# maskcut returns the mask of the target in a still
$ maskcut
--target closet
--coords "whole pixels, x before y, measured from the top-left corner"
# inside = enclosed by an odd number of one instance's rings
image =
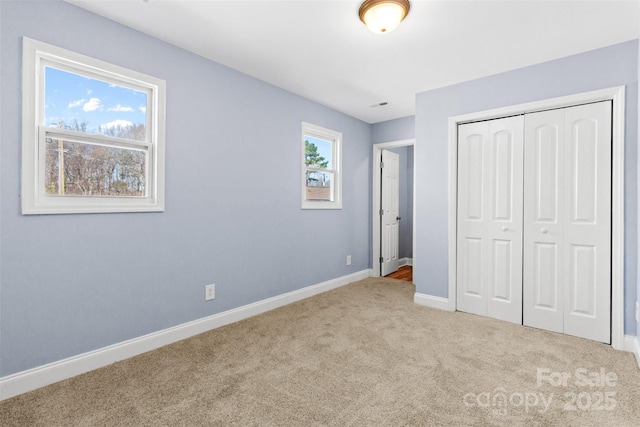
[[[609,343],[611,330],[611,101],[594,103],[458,125],[457,257],[457,310]]]

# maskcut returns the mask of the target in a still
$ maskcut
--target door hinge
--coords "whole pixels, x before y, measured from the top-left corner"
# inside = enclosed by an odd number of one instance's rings
[[[383,263],[384,260],[383,257],[379,257],[379,263]]]
[[[384,167],[384,162],[381,162],[380,164],[380,168],[383,169]]]
[[[379,212],[379,215],[382,216],[384,215],[384,209],[381,208]]]

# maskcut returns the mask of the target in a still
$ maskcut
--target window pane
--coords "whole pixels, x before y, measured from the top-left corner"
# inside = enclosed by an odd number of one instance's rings
[[[53,127],[90,133],[94,133],[142,141],[146,139],[146,121],[147,93],[141,91],[49,67],[45,67],[45,96],[44,109],[45,113],[44,122],[45,127]]]
[[[305,191],[306,200],[313,201],[333,201],[333,172],[317,171],[311,171],[307,170],[306,173],[306,193]]]
[[[305,135],[305,165],[310,167],[326,169],[333,169],[332,147],[333,143],[330,141],[320,139]]]
[[[146,156],[144,151],[73,142],[59,139],[46,138],[45,191],[47,195],[120,196],[145,196],[145,178]]]

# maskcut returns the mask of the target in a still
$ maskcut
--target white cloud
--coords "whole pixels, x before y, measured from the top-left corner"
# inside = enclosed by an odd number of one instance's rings
[[[74,108],[79,106],[85,103],[86,99],[80,99],[73,101],[68,104],[68,108]]]
[[[86,94],[89,95],[91,95],[93,91],[92,89],[88,89]]]
[[[84,104],[82,108],[84,112],[88,112],[97,110],[102,109],[102,105],[100,99],[98,98],[90,98],[88,102]]]
[[[104,129],[119,128],[117,127],[124,128],[132,126],[133,126],[133,123],[127,120],[118,119],[101,125],[100,128]]]
[[[107,112],[108,111],[119,112],[132,112],[135,110],[131,107],[125,106],[118,104],[116,106],[108,108]]]
[[[146,113],[147,108],[145,106],[141,106],[140,108],[139,106],[139,111],[143,112],[141,113]]]

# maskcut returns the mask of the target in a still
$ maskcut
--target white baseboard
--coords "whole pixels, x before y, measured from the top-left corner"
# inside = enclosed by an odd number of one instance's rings
[[[406,265],[413,266],[413,259],[411,258],[405,257],[399,259],[399,266],[401,267]]]
[[[166,329],[89,352],[0,378],[0,400],[4,400],[108,365],[187,338],[217,328],[236,322],[351,283],[366,278],[370,276],[370,269],[361,271],[270,298]]]
[[[633,336],[629,335],[625,335],[624,344],[624,350],[632,353],[635,355],[638,366],[640,369],[640,338]]]
[[[414,293],[414,303],[420,305],[438,309],[448,311],[455,311],[455,308],[452,303],[448,298],[444,298],[420,293]]]

